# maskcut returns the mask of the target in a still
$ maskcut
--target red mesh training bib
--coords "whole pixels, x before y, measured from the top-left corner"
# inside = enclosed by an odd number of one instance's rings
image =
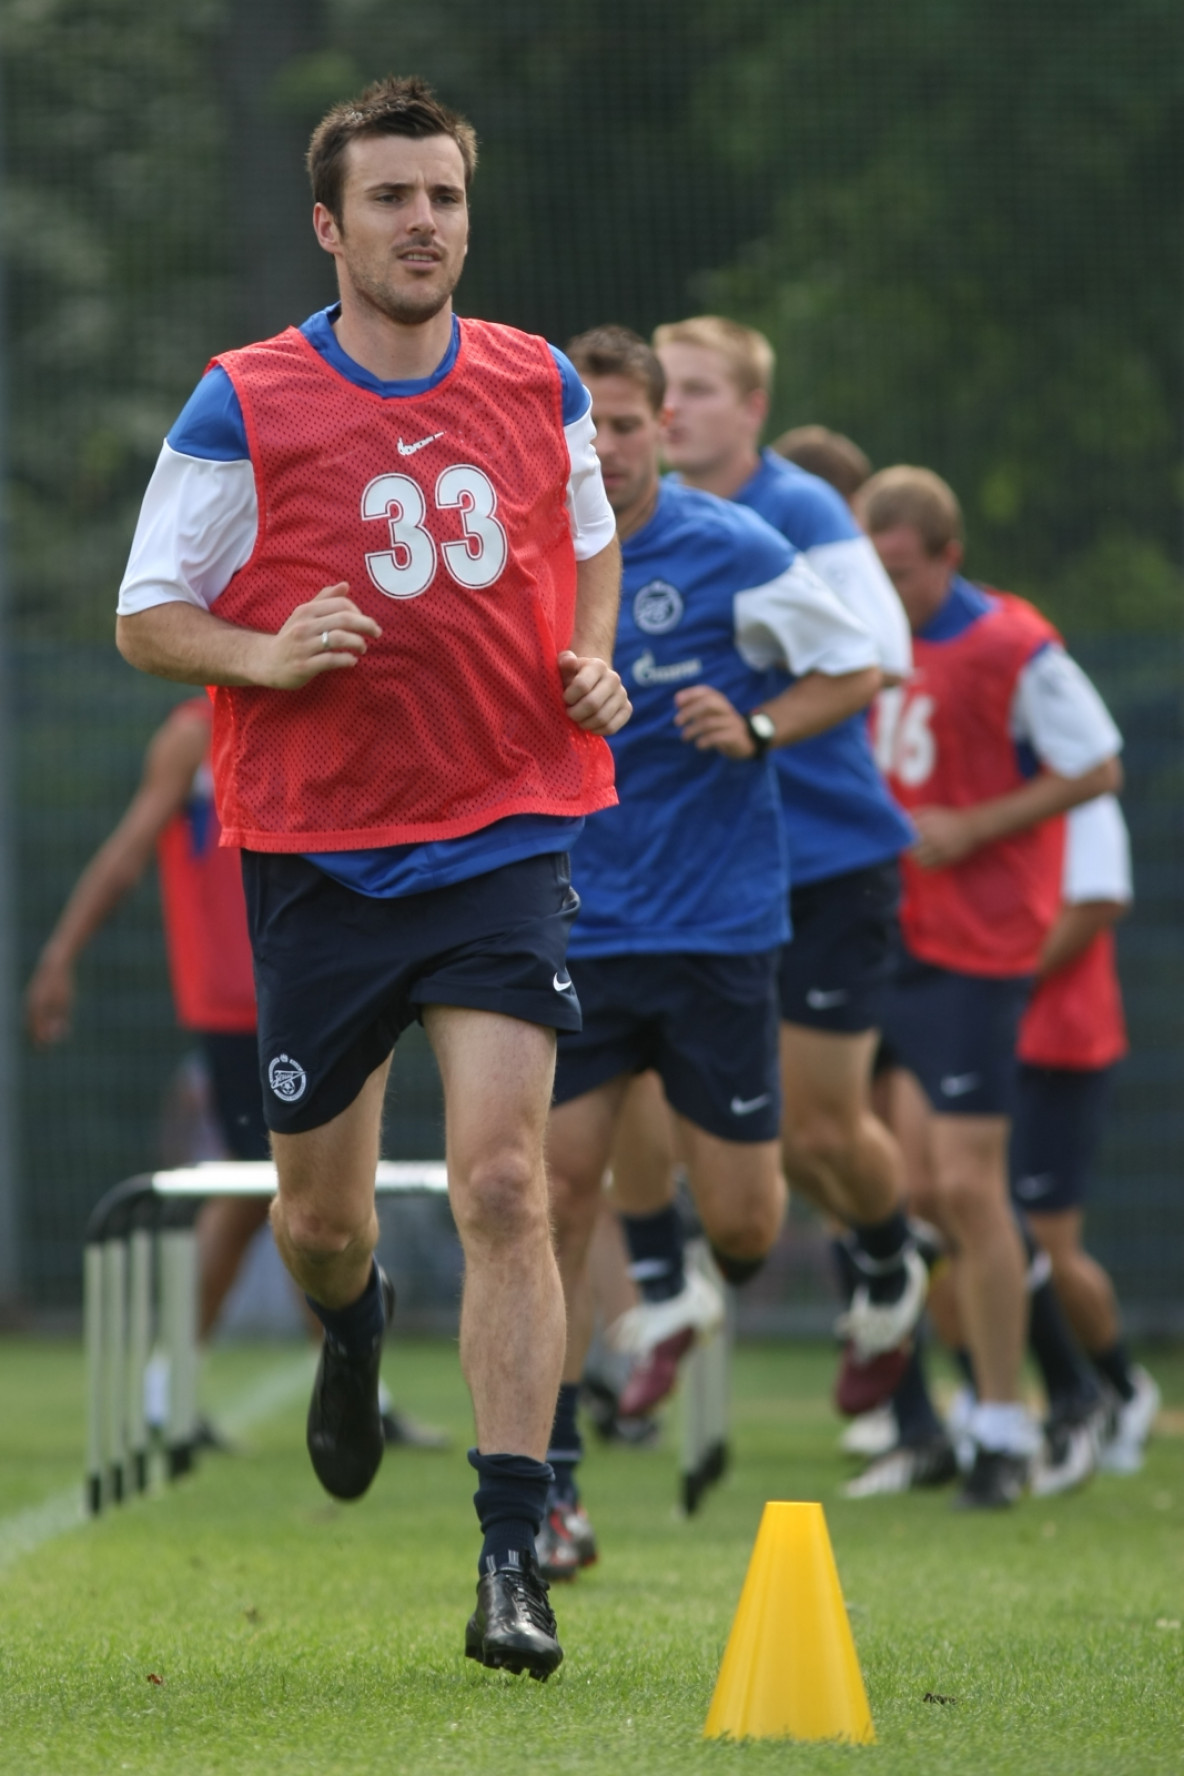
[[[1040,982],[1021,1023],[1018,1050],[1020,1060],[1044,1068],[1095,1070],[1112,1065],[1129,1051],[1112,930],[1103,930],[1072,962]]]
[[[952,640],[933,643],[914,637],[914,673],[900,693],[885,693],[875,714],[876,746],[894,796],[907,811],[928,806],[963,809],[1021,788],[1026,780],[1008,726],[1018,675],[1043,643],[1059,639],[1054,628],[1028,602],[1006,593],[991,593],[995,606]],[[921,869],[906,851],[903,856],[902,930],[909,951],[924,960],[959,972],[990,977],[1022,976],[1036,971],[1043,942],[1059,909],[1064,839],[1063,816],[982,847],[960,863],[934,870]],[[894,734],[881,731],[886,719],[894,722]]]
[[[241,401],[258,493],[260,531],[253,556],[216,601],[218,617],[271,633],[323,587],[346,580],[352,598],[384,631],[354,668],[325,674],[293,693],[251,687],[216,689],[213,756],[224,842],[267,852],[354,849],[459,837],[513,814],[582,815],[614,803],[611,754],[605,742],[576,728],[566,713],[556,658],[570,640],[575,598],[575,562],[566,507],[568,464],[558,371],[545,341],[500,325],[464,320],[456,365],[437,386],[418,396],[389,399],[355,386],[332,369],[297,330],[219,358]]]

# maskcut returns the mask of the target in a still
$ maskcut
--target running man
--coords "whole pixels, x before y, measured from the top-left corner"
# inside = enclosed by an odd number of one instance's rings
[[[787,927],[785,838],[772,754],[866,707],[880,683],[875,643],[783,538],[748,511],[658,477],[664,374],[656,353],[626,328],[604,327],[580,336],[567,349],[591,392],[597,449],[623,549],[624,580],[616,647],[636,709],[631,726],[612,743],[622,803],[589,821],[574,855],[574,879],[582,904],[571,942],[571,972],[584,1009],[583,1029],[561,1032],[548,1151],[560,1262],[569,1309],[568,1351],[550,1455],[557,1478],[542,1556],[557,1577],[594,1556],[594,1543],[573,1479],[580,1452],[575,1405],[588,1337],[579,1315],[587,1250],[627,1089],[634,1075],[655,1068],[676,1118],[699,1216],[722,1266],[741,1275],[756,1269],[775,1241],[785,1210],[779,1155],[776,969]]]
[[[1062,907],[1041,952],[1036,988],[1020,1028],[1018,1095],[1011,1150],[1012,1194],[1051,1263],[1053,1284],[1070,1325],[1106,1387],[1111,1419],[1099,1453],[1099,1466],[1111,1472],[1136,1472],[1159,1404],[1159,1388],[1144,1367],[1132,1361],[1123,1339],[1118,1303],[1111,1277],[1081,1244],[1087,1186],[1105,1122],[1114,1069],[1128,1049],[1113,931],[1132,900],[1129,838],[1118,801],[1107,795],[1071,811],[1067,818]]]
[[[905,1360],[903,1345],[923,1306],[927,1278],[904,1219],[904,1166],[895,1141],[870,1108],[870,1078],[896,938],[900,855],[912,831],[893,802],[874,763],[864,715],[855,713],[803,742],[777,750],[776,759],[790,858],[792,943],[783,950],[780,969],[782,1138],[786,1176],[826,1212],[851,1228],[857,1283],[846,1324],[852,1342],[838,1388],[843,1408],[856,1411],[891,1393]],[[908,675],[911,658],[907,621],[873,550],[835,488],[758,444],[768,413],[774,356],[763,335],[717,316],[702,316],[658,328],[653,340],[667,377],[662,453],[682,482],[754,510],[786,538],[875,639],[879,665],[889,683]],[[656,1325],[669,1337],[675,1333],[668,1307]],[[649,1229],[634,1229],[635,1244]]]
[[[212,709],[207,695],[181,702],[160,726],[146,749],[141,783],[120,820],[82,872],[42,950],[25,995],[26,1024],[33,1043],[46,1047],[69,1036],[75,997],[75,965],[88,944],[157,857],[170,979],[178,1025],[197,1034],[210,1085],[215,1120],[226,1152],[238,1160],[267,1160],[271,1156],[260,1087],[254,982],[240,859],[235,849],[221,846],[209,759]],[[203,1204],[196,1222],[199,1268],[198,1337],[208,1340],[253,1238],[268,1216],[266,1199],[215,1197]],[[397,1409],[382,1389],[381,1411],[384,1443],[442,1448],[447,1438]],[[213,1427],[203,1418],[197,1426],[197,1446],[225,1448]]]
[[[261,1075],[280,1184],[272,1221],[281,1255],[327,1330],[309,1414],[309,1452],[323,1485],[341,1499],[365,1492],[383,1455],[377,1396],[379,1349],[394,1299],[375,1261],[374,1183],[385,1085],[398,1033],[421,1018],[442,1071],[451,1202],[466,1257],[460,1355],[474,1404],[481,1546],[477,1606],[465,1631],[467,1657],[544,1679],[563,1657],[533,1548],[552,1474],[544,1461],[564,1354],[564,1300],[551,1242],[543,1148],[558,1027],[579,1028],[579,1005],[564,966],[574,909],[567,854],[585,816],[616,801],[606,736],[627,721],[630,702],[610,661],[619,585],[619,553],[594,451],[588,399],[569,363],[539,338],[452,314],[467,247],[476,135],[419,80],[390,77],[327,113],[308,150],[317,240],[336,263],[340,300],[299,327],[216,359],[168,437],[146,498],[119,604],[118,645],[134,666],[170,678],[213,685],[215,788],[226,841],[241,847],[258,995]]]
[[[876,755],[920,836],[905,860],[904,961],[893,987],[885,1033],[899,1061],[917,1076],[930,1103],[932,1176],[937,1211],[951,1247],[960,1320],[974,1370],[978,1399],[970,1423],[975,1461],[958,1500],[964,1507],[997,1508],[1015,1503],[1027,1482],[1035,1436],[1018,1391],[1027,1319],[1025,1254],[1009,1199],[1008,1162],[1019,1022],[1059,903],[1064,826],[1058,815],[1119,787],[1121,737],[1095,690],[1066,654],[1053,627],[1027,601],[973,585],[959,574],[963,551],[961,510],[949,485],[928,470],[900,465],[873,476],[859,494],[858,511],[900,595],[913,630],[915,670],[908,684],[884,694],[876,711]]]

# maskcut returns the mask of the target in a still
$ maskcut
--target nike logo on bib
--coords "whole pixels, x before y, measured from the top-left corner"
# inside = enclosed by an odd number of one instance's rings
[[[771,1101],[771,1093],[767,1092],[752,1099],[744,1100],[735,1095],[732,1099],[730,1106],[732,1114],[742,1117],[751,1114]]]
[[[574,991],[574,984],[568,976],[562,979],[560,973],[556,973],[553,977],[553,989],[558,993],[566,993]]]
[[[940,1087],[943,1094],[948,1097],[956,1097],[964,1095],[973,1090],[980,1084],[981,1077],[976,1071],[962,1075],[943,1077],[940,1083]]]
[[[849,998],[849,991],[845,989],[825,990],[815,988],[809,990],[806,995],[806,1002],[811,1009],[822,1010],[836,1007],[846,1002]]]
[[[400,455],[409,456],[416,453],[445,435],[442,431],[420,440],[407,445],[400,437],[397,443],[397,448]]]

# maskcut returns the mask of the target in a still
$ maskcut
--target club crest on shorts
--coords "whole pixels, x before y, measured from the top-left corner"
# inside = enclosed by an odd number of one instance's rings
[[[684,611],[684,601],[678,590],[666,581],[654,580],[649,582],[636,593],[633,602],[633,616],[636,626],[645,633],[656,635],[668,633],[678,626]]]
[[[301,1099],[307,1085],[307,1075],[301,1065],[286,1054],[280,1054],[271,1060],[268,1069],[268,1081],[275,1095],[288,1104]]]

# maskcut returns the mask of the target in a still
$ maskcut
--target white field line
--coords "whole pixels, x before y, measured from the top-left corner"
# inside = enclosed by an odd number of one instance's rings
[[[60,1491],[37,1504],[0,1519],[0,1575],[6,1573],[18,1560],[87,1521],[82,1488],[81,1483]],[[309,1387],[316,1355],[304,1353],[269,1370],[228,1404],[218,1417],[219,1426],[232,1436],[240,1436],[288,1405]]]

